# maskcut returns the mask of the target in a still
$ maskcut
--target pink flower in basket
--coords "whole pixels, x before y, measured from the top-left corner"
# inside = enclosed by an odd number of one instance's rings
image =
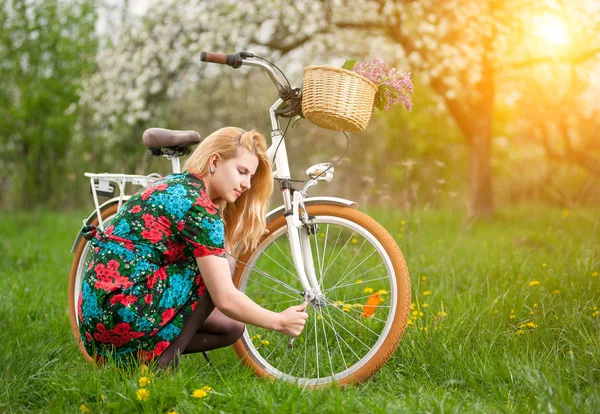
[[[374,58],[372,62],[360,62],[358,63],[354,60],[347,60],[342,67],[343,69],[352,70],[370,80],[376,85],[377,89],[374,102],[374,106],[381,110],[389,110],[390,106],[399,103],[403,104],[410,112],[412,108],[412,102],[410,96],[414,91],[414,87],[410,78],[410,72],[401,73],[395,68],[389,68],[385,62]]]

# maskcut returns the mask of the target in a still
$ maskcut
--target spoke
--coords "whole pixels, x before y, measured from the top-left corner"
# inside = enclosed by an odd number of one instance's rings
[[[345,269],[341,273],[341,277],[347,276],[346,270],[347,272],[347,270],[358,256],[364,246],[364,245],[367,241],[366,237],[361,244],[358,250],[355,254],[352,255],[352,259],[350,261],[347,265]]]
[[[265,357],[265,360],[269,361],[268,360],[275,350],[279,349],[280,345],[281,347],[282,339],[285,344],[285,339],[288,337],[284,335],[280,335],[284,338],[280,338],[278,342],[278,345],[273,347],[271,350],[271,351],[267,357]]]
[[[331,353],[329,349],[329,347],[326,330],[325,329],[325,325],[323,321],[323,317],[321,315],[321,320],[323,331],[323,332],[325,339],[327,353],[330,364],[331,371],[331,375],[334,375],[334,371],[333,364],[331,357]]]
[[[335,336],[342,359],[344,363],[344,365],[348,370],[348,366],[344,356],[344,354],[339,341],[340,337],[343,340],[339,334],[338,334],[336,329],[330,324],[329,324],[335,335]],[[331,318],[331,314],[328,307],[325,308],[329,316],[329,318]],[[346,345],[352,350],[352,349],[347,343]]]
[[[327,224],[325,235],[324,245],[324,249],[322,257],[322,261],[320,264],[321,273],[319,283],[318,282],[319,286],[323,291],[322,285],[323,287],[323,279],[324,275],[323,270],[326,254],[327,246],[328,234],[329,228],[329,224]]]
[[[361,299],[368,298],[372,296],[372,294],[368,295],[362,296],[361,297],[349,298],[345,299],[344,304],[348,304],[348,302],[353,301],[357,301]],[[388,305],[378,305],[378,307],[381,307],[388,308],[392,306]],[[335,302],[332,300],[334,299],[329,299],[330,303],[335,307]]]
[[[256,266],[251,266],[253,270],[260,274],[261,275],[279,284],[289,290],[295,293],[300,294],[301,294],[301,292],[285,283],[278,279],[270,275]],[[250,265],[245,265],[248,266]]]
[[[373,279],[365,280],[367,281],[349,283],[344,285],[338,286],[333,287],[326,290],[325,293],[326,294],[334,290],[335,290],[350,286],[355,286],[375,281],[382,280],[384,279],[389,280],[389,274],[385,276]]]
[[[273,243],[279,250],[284,256],[288,262],[292,267],[293,268],[295,267],[291,260],[290,260],[288,255],[284,252],[283,251],[279,246],[276,240]]]
[[[363,342],[351,332],[349,331],[341,324],[334,318],[331,318],[332,322],[334,322],[339,326],[351,336],[359,342],[364,345],[365,348],[370,349],[373,347],[368,345],[367,345]],[[361,358],[357,356],[359,359]]]
[[[295,298],[295,296],[294,296],[289,293],[280,291],[270,286],[264,284],[255,279],[249,279],[260,285],[272,290],[280,294],[285,295],[292,298]]]
[[[315,339],[316,359],[317,377],[318,380],[320,378],[319,365],[319,361],[318,342],[318,333],[317,329],[316,320],[317,319],[315,316],[314,321],[315,321],[314,325]]]
[[[297,302],[301,300],[300,298],[296,298],[298,299],[293,299],[282,301],[274,302],[265,302],[265,304],[276,305],[293,302]]]
[[[345,312],[337,307],[333,306],[333,308],[337,310],[347,317],[351,319],[353,321],[357,323],[360,323],[357,321]],[[381,335],[377,333],[362,323],[359,324],[367,330],[373,333],[373,334],[377,336]],[[378,320],[384,323],[386,323],[386,321],[373,317],[369,318],[372,319]],[[354,309],[349,309],[352,311],[357,312],[362,315],[362,312],[357,311]],[[330,299],[326,299],[327,302]]]
[[[353,237],[355,233],[355,231],[353,231],[352,234],[347,240],[338,253],[326,269],[324,273],[326,274],[335,261],[339,256],[346,246],[351,240]]]
[[[332,324],[326,320],[326,322],[335,333],[337,338],[341,339],[348,348],[357,358],[358,360],[362,359],[356,353],[352,347],[347,343],[341,335],[337,333],[337,331],[333,325],[334,324]],[[342,358],[344,362],[344,365],[348,368],[344,355],[343,351],[341,349],[341,345],[340,347],[340,351],[342,355]],[[329,315],[329,317],[333,322],[334,318],[331,315],[328,308],[326,308]],[[339,344],[339,339],[338,341],[338,346]]]
[[[362,249],[367,240],[365,238],[359,249],[357,253],[353,255],[352,259],[348,264],[342,273],[342,275],[338,280],[334,286],[331,288],[335,288],[337,286],[344,280],[359,266],[372,255],[375,251],[368,256],[349,272],[347,274],[346,272],[347,270],[353,262],[356,257],[358,257],[358,255]]]
[[[317,233],[314,238],[315,239],[315,243],[317,254],[317,261],[319,268],[319,279],[322,279],[323,271],[322,267],[321,266],[321,262],[319,248],[318,240],[319,236],[318,233]],[[309,240],[309,245],[310,243],[310,238]],[[319,286],[320,288],[320,284],[319,282]]]
[[[335,249],[340,238],[343,228],[342,226],[339,226],[339,231],[335,242],[332,251],[332,255],[331,255],[333,258],[333,254],[335,251]],[[326,268],[326,272],[331,264],[331,257],[330,260],[327,267]]]
[[[263,252],[263,255],[267,257],[276,264],[282,269],[293,277],[297,279],[298,280],[300,280],[298,276],[293,274],[293,273],[283,266],[277,261],[275,260],[269,255],[265,252]]]

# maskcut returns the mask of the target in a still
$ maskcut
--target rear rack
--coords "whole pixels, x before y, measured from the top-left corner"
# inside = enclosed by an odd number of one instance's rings
[[[83,174],[90,179],[90,185],[91,191],[94,201],[96,213],[98,220],[98,227],[104,232],[104,226],[101,215],[100,206],[98,199],[98,195],[109,197],[114,196],[115,188],[111,183],[115,184],[119,190],[118,210],[122,207],[125,194],[125,185],[128,183],[144,187],[162,177],[158,173],[153,173],[145,176],[143,175],[116,174],[104,173],[99,174],[89,173]],[[86,225],[85,219],[83,224]]]

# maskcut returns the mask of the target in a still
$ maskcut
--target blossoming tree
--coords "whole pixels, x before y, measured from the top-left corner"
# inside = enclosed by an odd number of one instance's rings
[[[94,108],[96,122],[110,128],[126,125],[133,126],[156,115],[161,102],[176,96],[198,79],[203,68],[198,55],[201,50],[231,51],[251,48],[259,53],[265,49],[285,55],[310,44],[313,53],[326,49],[329,56],[349,57],[356,53],[378,57],[411,70],[414,77],[432,86],[463,133],[468,150],[471,195],[470,212],[474,215],[490,215],[494,209],[491,162],[494,104],[498,91],[507,85],[498,83],[499,76],[517,65],[533,65],[550,57],[522,45],[531,16],[546,9],[558,13],[566,6],[560,2],[479,0],[449,0],[442,2],[430,0],[293,0],[265,0],[254,2],[184,0],[158,2],[149,12],[143,24],[125,27],[117,47],[103,50],[98,58],[99,71],[88,83],[83,101]],[[586,50],[578,49],[560,58],[580,61],[594,57],[596,50],[593,46]],[[582,13],[575,15],[582,28],[596,25]],[[382,45],[373,43],[370,50],[356,50],[368,38],[380,40]]]

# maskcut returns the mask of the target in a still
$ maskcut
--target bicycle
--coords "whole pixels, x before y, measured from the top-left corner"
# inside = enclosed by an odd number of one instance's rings
[[[302,189],[293,188],[296,181],[291,179],[284,137],[278,118],[291,118],[301,116],[302,89],[283,84],[276,69],[287,80],[284,74],[271,62],[247,52],[228,55],[202,52],[202,62],[228,64],[235,69],[244,66],[259,67],[268,73],[279,93],[279,98],[269,109],[272,127],[271,142],[268,152],[283,198],[283,204],[268,213],[268,230],[256,249],[238,258],[234,281],[235,286],[263,307],[278,313],[303,299],[308,302],[309,319],[302,334],[293,340],[274,332],[248,325],[242,337],[233,346],[238,357],[259,376],[276,378],[313,388],[337,382],[341,385],[361,382],[375,374],[391,356],[399,343],[405,329],[409,313],[411,290],[408,270],[400,248],[386,230],[372,218],[357,210],[355,202],[333,197],[307,197],[308,189],[322,182],[331,182],[335,170],[332,163],[317,164],[307,170],[308,180]],[[97,174],[86,173],[91,185],[95,209],[83,223],[104,229],[129,197],[124,192],[126,184],[145,186],[159,175]],[[153,128],[144,133],[144,143],[153,155],[164,156],[172,160],[173,172],[180,172],[179,157],[188,154],[191,146],[201,141],[199,134],[193,131],[175,131]],[[77,302],[80,294],[81,278],[88,264],[90,245],[80,234],[75,241],[72,250],[75,254],[71,270],[69,288],[69,314],[73,333],[84,356],[91,361],[79,339]],[[107,196],[109,200],[99,205],[98,195]],[[120,192],[118,197],[113,196],[117,186]]]

